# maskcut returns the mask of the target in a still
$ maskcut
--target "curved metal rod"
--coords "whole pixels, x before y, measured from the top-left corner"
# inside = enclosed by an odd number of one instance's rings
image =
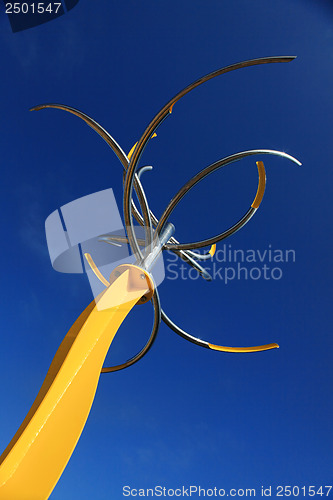
[[[151,299],[153,304],[154,310],[154,322],[152,330],[148,341],[142,350],[136,355],[124,363],[110,367],[106,367],[102,368],[101,373],[105,373],[117,371],[128,367],[140,360],[148,351],[151,347],[156,338],[161,321],[161,309],[159,297],[158,293],[155,286],[155,291]],[[107,287],[110,286],[110,282],[104,277],[96,265],[93,259],[89,253],[85,253],[84,255],[91,269],[99,280]]]
[[[126,173],[129,163],[129,159],[128,157],[117,142],[100,124],[83,112],[75,108],[65,105],[53,103],[47,103],[32,107],[29,111],[36,111],[47,108],[58,109],[68,112],[80,118],[100,136],[111,148],[118,158],[122,164]],[[133,214],[136,215],[138,222],[142,225],[144,225],[144,220],[139,212],[133,202],[132,203]],[[152,212],[151,213],[152,218],[155,219],[157,226],[158,221]],[[139,186],[138,191],[142,191]]]
[[[51,103],[46,103],[48,104],[43,104],[32,107],[29,111],[38,111],[42,109],[50,108],[63,110],[68,112],[80,118],[85,121],[87,125],[97,132],[111,148],[114,152],[122,164],[126,171],[129,162],[128,158],[125,153],[120,146],[110,134],[98,123],[90,117],[83,112],[72,107],[66,105]]]
[[[145,172],[153,170],[153,167],[151,166],[144,166],[140,168],[137,173],[138,178],[140,179],[143,173],[145,173]]]
[[[175,95],[155,116],[146,129],[140,139],[131,157],[130,163],[128,167],[125,181],[123,201],[125,223],[128,229],[129,238],[131,247],[135,246],[135,236],[131,227],[132,213],[131,200],[136,168],[143,152],[149,140],[156,131],[159,126],[172,111],[174,104],[193,89],[210,80],[222,74],[246,67],[257,65],[272,63],[280,63],[289,62],[296,58],[293,56],[281,56],[279,57],[269,57],[250,60],[234,64],[220,69],[200,78]]]
[[[110,282],[105,278],[96,265],[92,257],[89,253],[85,253],[84,256],[86,259],[91,269],[95,275],[103,285],[107,287],[110,286]]]
[[[125,153],[120,146],[110,134],[98,123],[90,117],[81,111],[69,106],[65,105],[50,103],[38,105],[31,108],[30,111],[36,111],[48,108],[59,109],[71,113],[85,121],[85,123],[98,133],[114,152],[124,167],[125,173],[128,167],[129,160]],[[138,211],[132,199],[131,202],[134,215],[140,224],[145,227],[145,231],[147,244],[151,244],[152,233],[151,232],[151,217],[152,213],[149,209],[148,203],[138,177],[135,175],[135,189],[143,215],[143,218]],[[135,247],[135,252],[141,257],[143,257],[137,244]]]
[[[114,242],[121,243],[128,243],[128,239],[126,236],[116,235],[110,235],[106,234],[104,235],[100,235],[99,238],[100,241],[103,241],[110,244],[114,244]],[[145,240],[140,238],[137,238],[137,241],[139,245],[144,247],[145,243]]]
[[[175,252],[181,259],[189,264],[198,271],[201,276],[208,281],[212,279],[209,273],[198,264],[194,260],[207,260],[211,258],[214,254],[216,249],[216,245],[212,245],[209,251],[205,254],[199,254],[195,252],[189,250],[185,252]],[[143,166],[138,170],[137,175],[140,181],[142,174],[153,169],[153,166]],[[128,157],[130,159],[132,155],[137,143],[136,143],[129,152]],[[178,244],[179,242],[173,237],[169,240],[171,244],[172,243]],[[153,217],[155,218],[154,214],[150,210],[151,221]],[[135,239],[138,245],[142,244],[138,238]],[[158,225],[158,221],[156,218],[154,226]],[[135,232],[132,223],[132,230]],[[126,239],[126,242],[129,243],[129,239]],[[157,136],[154,133],[152,137]],[[123,181],[126,180],[124,176]],[[153,236],[151,233],[151,239]]]
[[[161,231],[164,225],[167,221],[172,212],[183,197],[198,183],[203,179],[220,168],[249,156],[260,154],[276,155],[290,160],[298,165],[302,165],[297,159],[285,153],[272,150],[257,149],[259,150],[254,150],[246,151],[234,154],[220,160],[210,165],[194,176],[182,187],[170,202],[161,217],[158,225],[156,229],[157,233]],[[237,231],[246,224],[256,211],[258,207],[258,191],[256,197],[250,208],[242,218],[234,225],[227,230],[214,237],[192,243],[173,245],[167,244],[165,249],[185,250],[195,248],[199,248],[213,244],[229,236]]]
[[[148,341],[141,351],[131,358],[124,363],[117,365],[109,367],[103,367],[100,373],[108,373],[118,371],[126,368],[132,365],[137,362],[149,351],[153,344],[156,338],[159,328],[161,321],[161,309],[159,295],[155,288],[151,301],[153,305],[154,309],[154,322],[150,336]]]
[[[209,273],[197,263],[194,260],[198,260],[202,261],[210,259],[214,254],[216,249],[216,245],[212,245],[212,246],[208,252],[204,254],[199,254],[195,252],[188,250],[185,252],[174,252],[185,262],[186,262],[199,272],[199,273],[205,280],[210,281],[212,279]],[[142,174],[153,169],[153,166],[143,166],[138,170],[137,175],[140,180]],[[173,236],[169,241],[171,243],[178,244],[179,242]],[[128,155],[129,160],[132,155],[134,150],[137,142],[132,148]],[[159,221],[156,218],[156,224],[154,224],[155,228]],[[150,211],[151,218],[155,215]],[[137,243],[140,245],[140,241],[136,238]],[[129,239],[127,239],[127,243],[129,243]],[[157,135],[154,133],[153,137]]]
[[[191,265],[194,269],[196,269],[199,274],[207,281],[212,281],[212,278],[208,271],[192,258],[189,252],[179,251],[174,252],[185,262],[186,262]]]
[[[280,347],[278,344],[274,343],[267,344],[259,346],[243,347],[235,347],[219,346],[202,340],[191,335],[182,329],[173,322],[166,314],[162,309],[161,316],[166,325],[176,333],[183,338],[199,346],[214,350],[226,352],[237,352],[241,353],[250,352],[256,352],[268,350]]]

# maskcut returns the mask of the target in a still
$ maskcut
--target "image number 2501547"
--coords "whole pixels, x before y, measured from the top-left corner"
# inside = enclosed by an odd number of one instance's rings
[[[31,0],[27,2],[8,2],[4,0],[0,0],[3,3],[6,15],[8,16],[11,28],[14,33],[35,27],[57,18],[74,8],[79,2],[79,0],[43,1],[39,1]]]

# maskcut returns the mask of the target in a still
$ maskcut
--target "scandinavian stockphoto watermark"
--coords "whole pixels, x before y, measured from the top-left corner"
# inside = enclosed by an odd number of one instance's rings
[[[231,244],[225,245],[217,249],[214,255],[207,260],[202,262],[202,266],[211,276],[213,280],[220,280],[227,284],[232,281],[239,280],[250,280],[254,281],[263,280],[267,281],[272,280],[277,281],[282,279],[286,265],[296,262],[296,251],[293,249],[283,249],[275,248],[270,244],[265,248],[259,249],[235,249]],[[176,254],[168,252],[165,261],[166,279],[171,280],[181,279],[186,280],[197,280],[200,276],[199,272],[195,269],[182,262]]]

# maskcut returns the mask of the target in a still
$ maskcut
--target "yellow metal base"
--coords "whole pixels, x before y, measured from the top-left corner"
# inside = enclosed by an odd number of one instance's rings
[[[0,500],[44,500],[48,498],[61,475],[78,441],[88,416],[94,397],[103,363],[110,345],[119,327],[129,312],[148,289],[146,280],[137,280],[137,274],[143,271],[133,266],[123,272],[100,296],[98,302],[98,310],[95,301],[86,308],[66,335],[54,358],[41,388],[33,405],[16,434],[0,458]]]

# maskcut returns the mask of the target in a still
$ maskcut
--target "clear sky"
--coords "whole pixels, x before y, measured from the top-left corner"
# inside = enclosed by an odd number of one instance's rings
[[[195,486],[226,488],[257,488],[281,485],[332,485],[333,440],[332,427],[332,297],[331,234],[333,95],[333,6],[326,0],[232,0],[122,0],[118,2],[81,0],[75,8],[57,20],[14,34],[2,9],[0,16],[1,103],[0,107],[1,167],[2,286],[0,372],[0,448],[4,450],[30,407],[62,338],[92,297],[86,276],[58,274],[51,267],[45,240],[44,221],[51,212],[76,198],[112,187],[120,209],[122,202],[122,166],[107,145],[79,119],[54,109],[29,113],[30,106],[53,101],[79,108],[96,119],[115,137],[125,151],[129,151],[156,112],[178,91],[197,78],[216,69],[246,59],[276,55],[298,55],[294,62],[243,69],[208,82],[178,103],[147,148],[141,162],[155,167],[142,178],[152,210],[159,216],[174,193],[194,174],[217,159],[243,150],[261,148],[282,150],[297,157],[304,166],[299,167],[286,160],[263,156],[267,172],[267,189],[260,210],[243,230],[219,245],[215,269],[223,268],[211,283],[190,279],[187,271],[176,281],[171,270],[160,287],[162,305],[168,314],[190,333],[221,345],[257,345],[277,341],[281,349],[263,353],[239,355],[214,352],[190,344],[162,325],[154,347],[141,362],[124,371],[102,376],[93,407],[80,441],[51,498],[55,500],[90,499],[121,499],[123,485],[136,488]],[[224,230],[247,210],[256,190],[257,175],[254,157],[223,169],[194,189],[173,214],[177,240],[185,242],[203,238]],[[290,262],[264,262],[281,270],[282,279],[222,279],[225,267],[239,264],[223,262],[223,249],[236,249],[295,251]],[[152,320],[151,305],[137,307],[126,321],[119,334],[129,338],[149,333]],[[106,359],[111,365],[119,354],[117,347]],[[246,263],[248,271],[264,263]]]

